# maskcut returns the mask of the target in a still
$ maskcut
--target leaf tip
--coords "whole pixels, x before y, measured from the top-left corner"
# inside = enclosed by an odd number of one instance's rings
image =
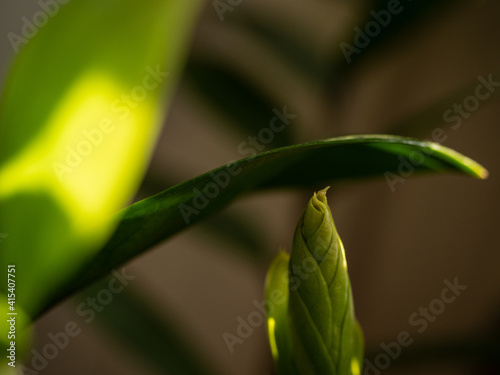
[[[478,176],[479,178],[484,180],[488,178],[489,176],[489,171],[485,168],[482,167],[478,172]]]
[[[330,186],[328,186],[319,191],[314,194],[316,197],[316,195],[320,197],[320,199],[325,201],[326,203],[326,195],[328,191],[330,188]]]

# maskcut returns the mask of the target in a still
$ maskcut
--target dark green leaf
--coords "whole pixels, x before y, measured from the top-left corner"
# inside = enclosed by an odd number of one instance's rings
[[[485,178],[488,172],[474,161],[454,151],[434,143],[393,136],[374,135],[335,138],[276,149],[229,164],[173,187],[159,194],[136,203],[118,213],[121,222],[113,237],[64,290],[56,293],[53,302],[100,277],[112,269],[136,256],[195,222],[221,210],[242,193],[249,191],[290,186],[312,186],[340,179],[385,175],[388,182],[393,184],[410,176],[415,172],[436,172],[455,171],[479,178]]]

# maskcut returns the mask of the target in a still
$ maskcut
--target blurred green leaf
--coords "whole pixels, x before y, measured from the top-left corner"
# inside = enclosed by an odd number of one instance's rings
[[[447,0],[400,1],[391,3],[396,8],[402,7],[402,11],[391,15],[389,19],[374,36],[369,36],[369,40],[359,53],[352,54],[350,64],[346,59],[340,46],[342,42],[353,45],[357,32],[354,28],[357,27],[364,31],[365,27],[374,18],[373,13],[387,12],[388,0],[373,0],[349,3],[351,22],[346,23],[346,30],[340,30],[330,37],[330,47],[321,54],[314,48],[312,41],[301,37],[299,30],[311,28],[311,23],[306,18],[294,17],[298,12],[277,12],[274,17],[263,17],[261,13],[250,10],[238,9],[225,24],[226,33],[241,34],[245,36],[242,40],[252,46],[256,43],[262,46],[258,51],[267,55],[261,59],[279,62],[291,68],[298,78],[305,78],[312,82],[319,82],[326,86],[327,92],[342,90],[344,82],[350,73],[358,67],[359,63],[369,62],[374,53],[383,54],[389,48],[394,49],[393,41],[398,46],[405,43],[405,39],[413,29],[419,31],[422,22],[439,17],[458,3]],[[230,59],[219,59],[214,62],[213,56],[201,57],[197,54],[192,54],[187,72],[191,82],[214,108],[234,119],[233,125],[239,127],[253,117],[253,113],[259,113],[266,94],[273,91],[268,86],[280,83],[272,80],[258,86],[244,72],[245,68],[239,72],[227,72],[234,68]],[[315,7],[312,3],[293,4],[294,7]],[[321,7],[331,12],[337,11],[336,7]],[[246,104],[243,108],[235,103],[240,99]],[[335,19],[335,14],[326,14],[325,18]],[[340,10],[345,11],[346,6],[340,2]],[[293,27],[284,26],[292,23]],[[320,20],[318,27],[324,23]],[[245,82],[244,86],[238,82]]]
[[[272,100],[266,96],[266,90],[255,86],[251,79],[240,75],[227,67],[222,67],[199,60],[191,60],[186,67],[186,75],[187,81],[198,95],[204,99],[217,113],[232,121],[232,125],[238,128],[243,136],[256,135],[263,127],[267,127],[274,116]],[[290,132],[275,133],[275,135],[267,147],[285,146],[291,143]]]
[[[363,332],[361,327],[358,321],[356,319],[355,323],[352,340],[353,350],[353,356],[351,362],[351,375],[361,374],[363,369],[365,354],[364,356],[365,350],[365,342]]]
[[[298,373],[295,367],[294,357],[292,349],[292,338],[289,323],[288,307],[289,303],[289,263],[290,255],[281,250],[269,267],[266,278],[265,299],[268,304],[267,323],[268,336],[272,354],[279,374],[293,375]]]
[[[358,66],[358,63],[370,63],[373,54],[382,54],[391,48],[399,47],[406,43],[410,32],[422,30],[422,22],[428,23],[432,18],[437,19],[444,12],[449,12],[452,7],[461,5],[464,1],[439,0],[401,1],[373,0],[364,2],[359,9],[358,22],[346,35],[344,42],[356,46],[353,40],[361,34],[354,27],[362,31],[367,39],[366,45],[360,48],[360,53],[351,54],[351,61],[334,59],[331,71],[333,82],[351,71]],[[366,35],[366,28],[369,22],[379,24],[378,32],[371,35]],[[387,16],[389,3],[393,11]],[[378,15],[379,20],[376,20],[374,14]],[[334,47],[340,51],[339,45]]]
[[[222,212],[210,218],[212,219],[203,222],[200,228],[208,234],[214,236],[231,244],[233,249],[240,247],[242,251],[242,255],[250,256],[252,260],[257,260],[263,257],[266,253],[266,249],[263,234],[256,225],[242,215],[228,212]]]
[[[291,186],[311,186],[325,183],[333,180],[385,175],[389,185],[403,181],[415,172],[438,172],[451,171],[460,172],[479,178],[485,178],[487,174],[485,169],[470,159],[452,150],[434,143],[393,136],[375,135],[366,135],[335,138],[276,149],[229,164],[175,186],[159,194],[136,203],[116,215],[122,220],[112,238],[91,261],[76,274],[72,282],[55,292],[52,302],[48,306],[84,285],[102,276],[112,269],[136,256],[195,222],[221,210],[242,193],[255,190]]]
[[[456,104],[463,105],[464,100],[471,95],[476,95],[477,87],[483,84],[477,77],[468,82],[452,90],[427,106],[419,110],[415,113],[394,124],[389,127],[388,132],[405,136],[420,136],[434,139],[440,143],[445,142],[450,134],[459,129],[462,124],[457,121],[465,121],[469,114],[465,114],[466,117],[460,116],[454,106]],[[497,103],[500,97],[500,93],[497,89],[489,94],[481,105],[478,110]],[[479,77],[496,82],[500,82],[500,72],[481,75]],[[444,128],[447,132],[441,132]]]
[[[166,99],[172,94],[187,47],[187,43],[201,0],[185,3],[172,0],[147,0],[139,2],[128,0],[74,0],[60,8],[45,26],[38,28],[36,35],[25,43],[9,75],[0,105],[0,228],[10,236],[3,242],[0,263],[3,270],[11,263],[17,266],[16,302],[29,316],[40,310],[48,295],[72,275],[106,240],[121,217],[112,215],[129,201],[141,179],[164,115]],[[6,278],[1,278],[1,291],[6,291]]]
[[[102,324],[103,328],[112,331],[114,335],[136,355],[143,358],[157,369],[158,373],[164,373],[180,375],[212,375],[216,373],[207,364],[205,358],[200,358],[196,349],[191,345],[194,341],[182,335],[178,323],[163,313],[160,318],[158,311],[151,307],[149,302],[128,287],[119,293],[113,295],[112,303],[108,304],[97,316],[96,321]],[[101,291],[107,288],[108,280],[96,283],[81,293],[84,297],[97,295]]]

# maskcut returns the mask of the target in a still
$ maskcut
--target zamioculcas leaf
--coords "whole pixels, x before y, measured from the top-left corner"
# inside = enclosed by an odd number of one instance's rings
[[[355,318],[353,302],[344,249],[335,227],[326,197],[327,188],[314,194],[300,219],[295,232],[290,260],[289,304],[290,324],[292,334],[293,352],[299,375],[359,375],[361,371],[363,347],[362,333]]]
[[[114,235],[93,259],[76,273],[72,281],[55,290],[52,298],[39,314],[77,289],[103,276],[115,268],[196,222],[222,210],[242,193],[272,188],[307,186],[330,183],[336,180],[378,176],[385,176],[389,189],[394,190],[411,175],[424,172],[437,172],[454,171],[478,178],[486,178],[488,172],[482,166],[465,156],[435,143],[388,135],[356,135],[322,140],[275,149],[228,164],[172,187],[156,195],[134,204],[117,214],[117,219],[121,221]],[[216,184],[217,195],[206,196],[204,190]]]
[[[8,234],[8,239],[1,243],[0,266],[4,272],[9,264],[16,265],[16,308],[33,317],[50,294],[68,279],[81,264],[99,249],[114,229],[119,218],[110,216],[129,202],[138,187],[165,114],[166,99],[172,94],[188,45],[188,41],[201,1],[149,0],[74,0],[62,7],[31,40],[25,42],[8,78],[0,105],[0,231]],[[0,292],[7,293],[6,277],[1,277]],[[2,339],[7,336],[7,332],[0,332]]]

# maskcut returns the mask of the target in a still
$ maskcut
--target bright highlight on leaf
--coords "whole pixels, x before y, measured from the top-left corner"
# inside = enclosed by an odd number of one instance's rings
[[[0,105],[0,230],[9,234],[8,240],[1,242],[0,267],[5,270],[8,263],[16,265],[17,275],[16,305],[32,318],[46,305],[49,295],[66,283],[69,277],[103,245],[120,218],[112,215],[127,204],[139,186],[166,111],[166,100],[172,94],[187,48],[187,41],[202,1],[182,3],[171,0],[146,0],[139,2],[128,0],[74,0],[64,5],[20,52],[6,83]],[[0,292],[6,293],[6,282],[4,278],[0,282]]]
[[[108,197],[113,194],[121,201],[127,199],[124,189],[114,189],[114,181],[124,180],[125,174],[136,169],[131,167],[137,159],[134,155],[146,153],[148,144],[143,131],[135,125],[153,123],[154,108],[148,102],[122,120],[112,110],[112,102],[127,90],[109,75],[95,73],[84,76],[74,84],[55,106],[55,111],[38,137],[3,168],[0,177],[0,197],[6,198],[17,191],[36,191],[48,193],[66,210],[76,212],[71,217],[72,225],[77,233],[84,234],[91,228],[99,225],[116,206]],[[122,156],[121,148],[125,145],[135,145],[136,150]]]
[[[353,358],[351,361],[351,374],[354,375],[360,375],[361,373],[361,368],[360,363],[357,358]]]
[[[267,321],[268,327],[268,333],[270,344],[272,355],[276,360],[279,356],[276,340],[275,334],[276,322],[274,318],[270,317]]]

